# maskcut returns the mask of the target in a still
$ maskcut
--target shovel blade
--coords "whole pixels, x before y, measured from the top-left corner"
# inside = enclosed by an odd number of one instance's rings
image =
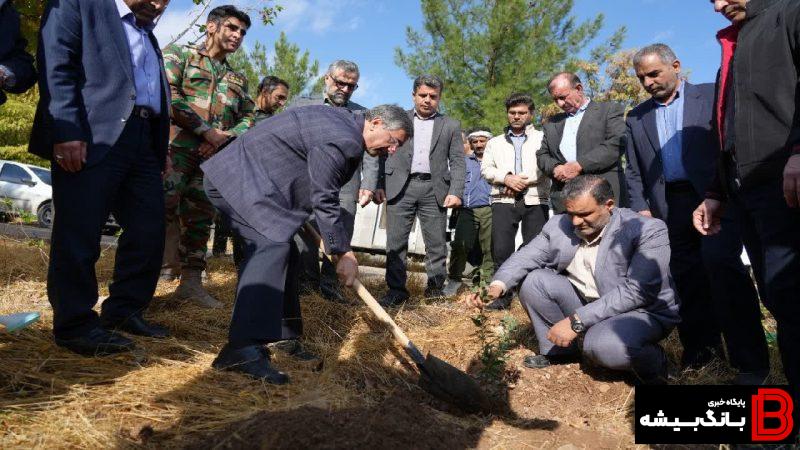
[[[475,380],[469,375],[446,362],[428,353],[423,363],[419,364],[421,375],[419,381],[420,387],[434,396],[463,410],[468,413],[491,412],[491,404],[488,398]]]

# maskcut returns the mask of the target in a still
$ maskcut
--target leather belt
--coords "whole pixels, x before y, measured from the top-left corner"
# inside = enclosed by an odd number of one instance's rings
[[[430,173],[411,173],[410,176],[411,179],[415,179],[424,181],[428,181],[432,179],[432,178]]]
[[[132,112],[132,116],[139,117],[143,119],[158,119],[159,115],[154,112],[152,108],[145,106],[135,105]]]

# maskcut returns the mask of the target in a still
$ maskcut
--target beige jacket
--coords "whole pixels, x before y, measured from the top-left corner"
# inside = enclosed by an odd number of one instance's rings
[[[506,175],[514,173],[515,157],[514,147],[505,132],[489,140],[486,146],[481,166],[481,174],[492,186],[491,195],[493,203],[514,203],[514,198],[504,194],[507,189],[504,184],[504,179]],[[540,148],[543,137],[543,133],[530,125],[526,130],[528,137],[522,148],[522,164],[523,174],[527,175],[529,188],[525,191],[524,200],[526,205],[532,205],[547,204],[550,187],[550,178],[538,168],[536,153]]]

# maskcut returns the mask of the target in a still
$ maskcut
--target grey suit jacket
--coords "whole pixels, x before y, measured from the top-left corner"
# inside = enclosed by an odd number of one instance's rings
[[[437,115],[434,119],[430,153],[430,166],[435,196],[439,205],[442,206],[447,195],[463,197],[466,171],[460,125],[458,121],[442,115]],[[407,140],[394,154],[387,157],[382,163],[381,175],[379,179],[379,187],[386,190],[387,201],[391,201],[399,196],[403,191],[409,179],[414,147],[413,138]],[[408,114],[413,119],[414,111],[410,110]]]
[[[625,127],[623,106],[617,103],[591,101],[587,107],[578,129],[577,140],[577,161],[583,169],[583,173],[600,175],[611,183],[618,206],[627,206],[621,160],[624,149]],[[567,162],[560,150],[567,114],[561,113],[553,116],[543,124],[544,139],[537,155],[538,167],[552,178],[556,166]],[[550,201],[555,212],[559,213],[564,211],[562,195],[563,183],[553,179]]]
[[[264,120],[259,123],[201,165],[205,176],[237,213],[253,228],[270,240],[277,242],[288,242],[313,211],[327,250],[334,255],[350,251],[351,232],[342,217],[338,192],[352,176],[361,161],[365,148],[363,136],[364,119],[362,115],[344,109],[324,106],[308,106],[293,109]]]
[[[645,311],[653,315],[668,328],[679,322],[679,303],[669,270],[670,248],[666,225],[662,220],[645,217],[627,208],[614,208],[598,250],[595,278],[600,298],[581,307],[576,312],[581,321],[590,326],[608,318],[636,309]],[[500,268],[493,279],[504,282],[507,289],[517,287],[532,270],[548,268],[563,274],[574,257],[580,242],[574,231],[570,216],[563,214],[551,218],[537,237],[510,257]]]
[[[377,188],[379,168],[379,158],[364,153],[362,163],[348,182],[341,190],[340,197],[342,201],[347,201],[358,202],[358,191],[363,188],[374,192]],[[294,97],[289,105],[287,105],[286,110],[302,106],[319,105],[325,105],[325,98],[320,95],[314,96],[305,95]],[[345,108],[351,111],[361,111],[369,109],[354,102],[348,102]]]

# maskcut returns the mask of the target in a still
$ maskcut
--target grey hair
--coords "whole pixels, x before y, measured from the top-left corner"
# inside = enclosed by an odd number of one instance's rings
[[[351,61],[347,60],[337,60],[332,62],[328,68],[327,74],[332,75],[337,71],[341,70],[346,73],[353,73],[357,75],[355,76],[360,76],[359,68],[357,64]]]
[[[557,73],[551,77],[547,84],[548,92],[552,92],[551,87],[554,82],[558,79],[563,78],[567,80],[572,88],[576,87],[580,84],[582,84],[581,80],[578,75],[572,72],[564,71]]]
[[[413,85],[413,90],[412,92],[416,93],[419,88],[424,85],[437,90],[441,94],[444,86],[443,82],[440,77],[430,74],[424,74],[419,76],[414,80]]]
[[[366,120],[370,121],[376,118],[381,118],[385,127],[389,130],[404,130],[409,139],[413,134],[413,123],[407,111],[395,104],[383,104],[372,108],[366,111],[365,116]]]
[[[634,67],[638,67],[646,56],[657,55],[660,59],[662,63],[669,65],[673,64],[678,58],[672,49],[667,45],[660,43],[655,43],[642,48],[635,53],[632,60]]]
[[[586,175],[580,175],[566,182],[562,192],[564,200],[573,200],[586,194],[590,194],[600,206],[605,203],[610,199],[614,199],[614,192],[612,187],[606,179],[597,175],[590,174]]]

